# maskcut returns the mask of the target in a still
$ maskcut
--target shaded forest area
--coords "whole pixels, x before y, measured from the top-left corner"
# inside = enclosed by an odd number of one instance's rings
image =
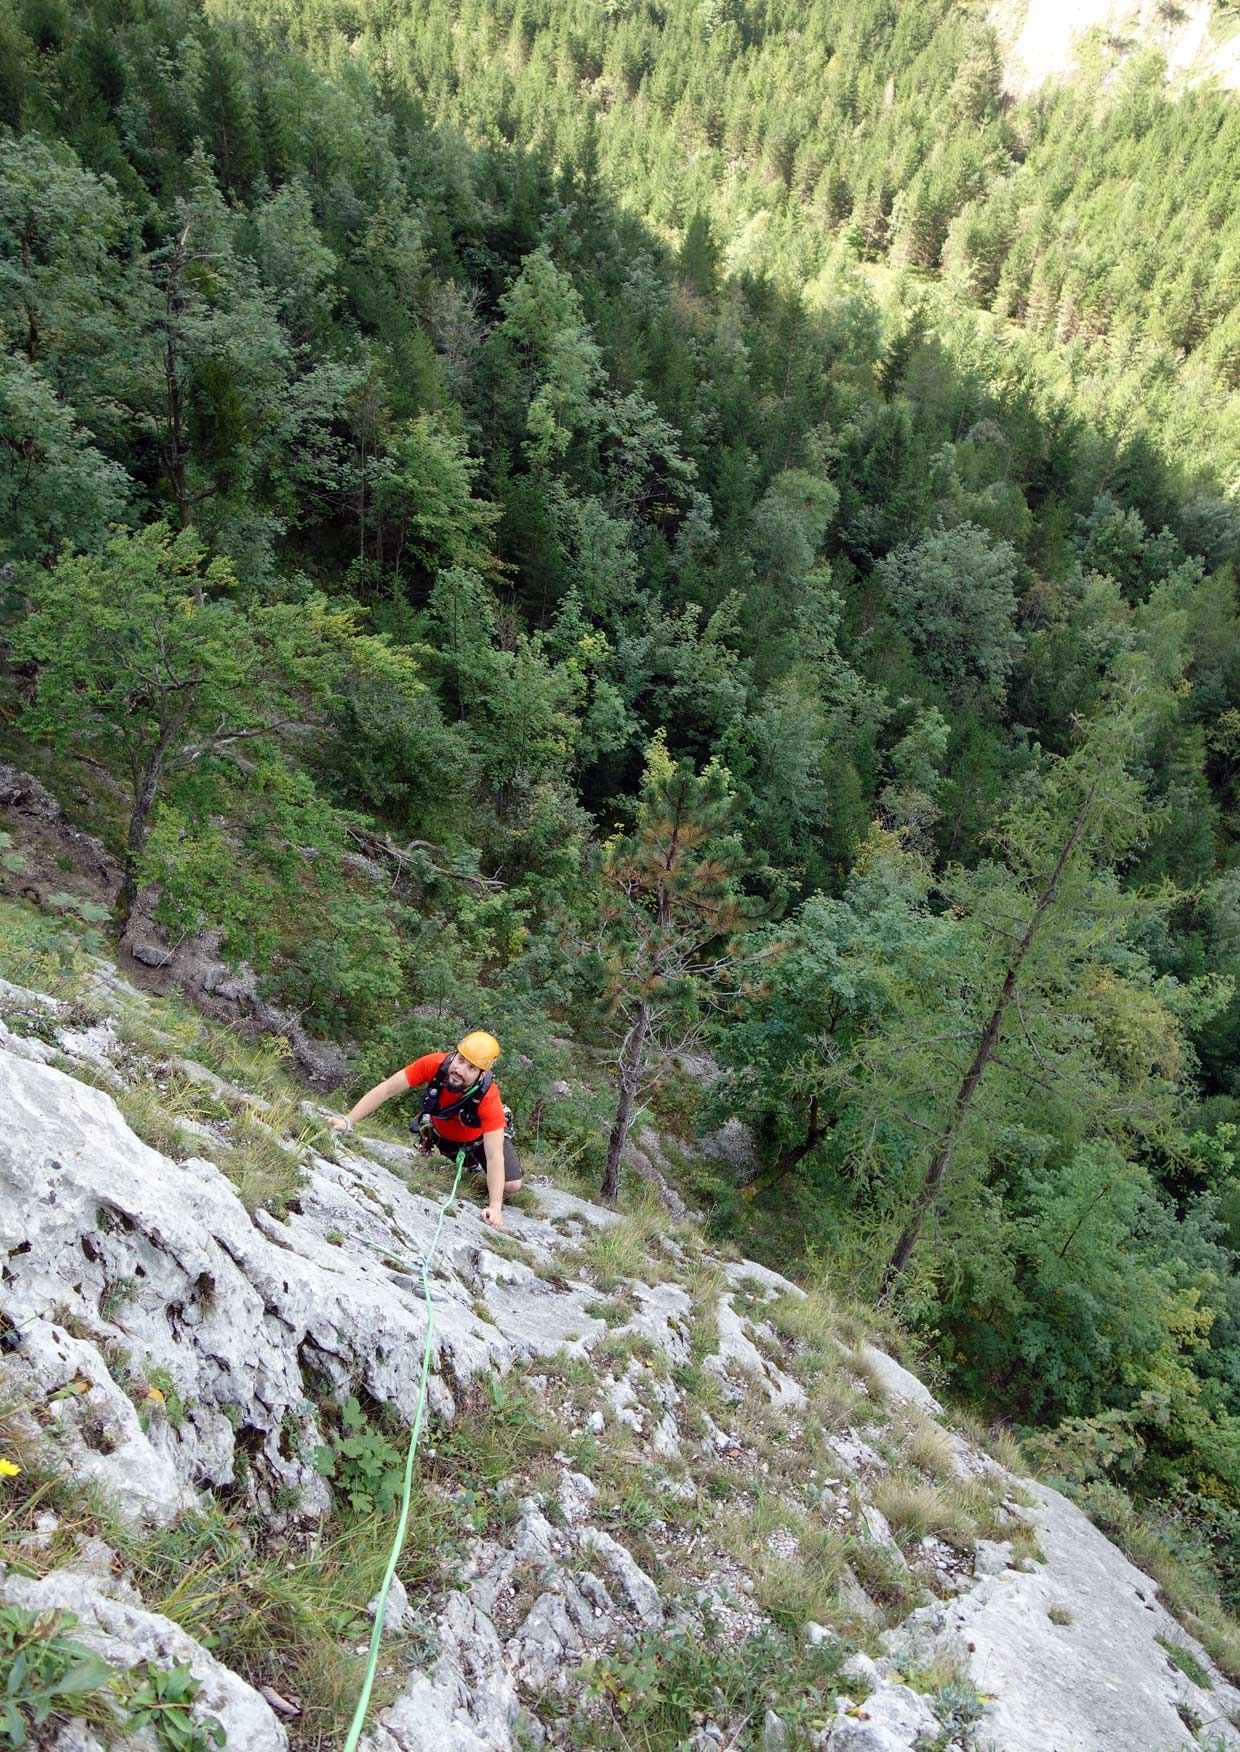
[[[357,1043],[358,1079],[387,1074],[433,1026],[482,1019],[505,1040],[505,1095],[529,1116],[568,1066],[577,1092],[539,1119],[545,1151],[603,1175],[644,1098],[684,1136],[738,1113],[758,1134],[753,1184],[695,1165],[687,1183],[719,1232],[895,1305],[974,1403],[1039,1430],[1051,1462],[1103,1503],[1117,1482],[1163,1502],[1225,1559],[1240,1530],[1240,866],[1236,854],[1240,734],[1234,332],[1233,103],[1204,93],[1170,104],[1145,64],[1105,105],[1088,88],[1005,107],[993,42],[973,15],[944,5],[819,7],[306,6],[0,2],[0,473],[7,754],[40,740],[105,769],[109,837],[128,869],[120,913],[152,881],[171,929],[213,925],[318,1032]],[[685,1039],[707,1041],[727,1074],[707,1089],[667,1065]],[[606,1087],[581,1068],[605,1053],[619,1069]]]

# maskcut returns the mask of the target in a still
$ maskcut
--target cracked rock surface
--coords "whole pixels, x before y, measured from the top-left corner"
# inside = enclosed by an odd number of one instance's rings
[[[384,1650],[399,1666],[395,1699],[369,1723],[365,1752],[516,1752],[544,1744],[587,1749],[598,1743],[582,1670],[646,1637],[657,1647],[712,1622],[724,1646],[739,1651],[772,1626],[753,1578],[761,1564],[805,1564],[806,1530],[853,1541],[856,1570],[845,1563],[804,1630],[804,1646],[845,1656],[861,1636],[882,1659],[857,1656],[822,1697],[815,1727],[788,1725],[776,1704],[740,1720],[708,1696],[686,1746],[913,1752],[946,1732],[932,1698],[904,1681],[948,1655],[990,1700],[971,1744],[999,1752],[1176,1752],[1198,1745],[1185,1720],[1207,1721],[1221,1746],[1240,1746],[1228,1719],[1240,1697],[1157,1601],[1157,1588],[1060,1495],[1029,1484],[1031,1507],[1005,1514],[1009,1531],[1028,1519],[1047,1561],[1017,1569],[1007,1532],[960,1552],[933,1538],[910,1544],[870,1497],[899,1462],[897,1431],[944,1415],[933,1395],[891,1356],[864,1348],[873,1391],[854,1381],[859,1407],[818,1435],[819,1471],[806,1470],[750,1551],[723,1558],[715,1537],[721,1509],[701,1488],[713,1468],[745,1507],[774,1490],[753,1418],[794,1450],[814,1416],[816,1383],[767,1310],[801,1293],[779,1274],[748,1262],[714,1262],[705,1311],[673,1269],[686,1250],[669,1232],[658,1283],[593,1284],[578,1249],[617,1222],[616,1214],[540,1182],[529,1209],[512,1209],[499,1242],[466,1199],[447,1214],[432,1278],[436,1309],[430,1411],[449,1427],[470,1391],[520,1369],[573,1450],[545,1458],[535,1485],[514,1478],[507,1513],[475,1537],[448,1582],[417,1598],[397,1597]],[[414,1152],[375,1138],[303,1156],[303,1183],[285,1218],[246,1210],[226,1174],[199,1154],[175,1160],[139,1140],[109,1094],[58,1065],[124,1081],[114,1030],[70,1024],[51,999],[0,989],[0,1015],[39,1014],[37,1032],[0,1026],[0,1271],[4,1320],[22,1342],[2,1363],[5,1387],[39,1412],[39,1440],[135,1524],[158,1525],[241,1485],[272,1526],[312,1527],[332,1510],[331,1487],[305,1458],[323,1438],[316,1396],[360,1394],[412,1420],[426,1329],[419,1263],[435,1232],[437,1204],[413,1189]],[[176,1625],[145,1608],[126,1576],[105,1562],[62,1567],[38,1580],[0,1569],[0,1600],[79,1614],[78,1635],[119,1666],[145,1659],[190,1665],[237,1752],[280,1752],[290,1736],[265,1699]],[[590,1466],[591,1442],[621,1450],[641,1483],[640,1543]],[[924,1601],[894,1628],[861,1562],[873,1552]],[[132,1376],[165,1370],[185,1408],[180,1422],[141,1419]],[[1018,1482],[955,1432],[944,1448],[956,1470],[1010,1498]],[[1214,1683],[1207,1693],[1169,1663],[1155,1635],[1192,1650]],[[588,1368],[588,1401],[566,1404],[556,1373],[570,1363]],[[95,1741],[75,1728],[61,1735],[56,1752],[93,1752]],[[718,1390],[695,1407],[686,1381],[698,1369]],[[239,1093],[210,1072],[190,1079],[223,1101]]]

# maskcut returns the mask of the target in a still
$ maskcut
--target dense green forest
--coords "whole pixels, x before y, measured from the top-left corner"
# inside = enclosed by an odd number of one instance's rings
[[[1222,1547],[1240,1536],[1240,817],[1239,237],[1233,215],[1240,107],[1205,91],[1170,101],[1149,58],[1107,94],[1088,81],[1012,107],[980,8],[883,3],[466,3],[0,0],[0,510],[6,757],[42,742],[111,774],[112,839],[128,870],[116,925],[147,882],[173,929],[213,925],[316,1030],[355,1043],[358,1079],[389,1073],[426,1034],[426,1005],[503,1037],[506,1096],[540,1119],[540,1145],[614,1184],[624,1132],[644,1099],[684,1138],[737,1113],[758,1134],[758,1177],[746,1188],[697,1162],[687,1182],[720,1233],[894,1304],[966,1397],[1041,1434],[1054,1465],[1097,1493],[1117,1482],[1168,1503]],[[674,1045],[704,1039],[726,1072],[711,1086],[668,1066]],[[542,1107],[577,1052],[573,1098]]]

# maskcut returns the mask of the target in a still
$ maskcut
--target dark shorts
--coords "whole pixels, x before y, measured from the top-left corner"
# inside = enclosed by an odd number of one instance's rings
[[[510,1185],[523,1179],[523,1171],[512,1139],[505,1133],[504,1140],[504,1154],[505,1186]],[[465,1165],[467,1169],[486,1176],[484,1144],[480,1140],[464,1146]],[[440,1154],[454,1160],[460,1145],[436,1136],[435,1142]]]

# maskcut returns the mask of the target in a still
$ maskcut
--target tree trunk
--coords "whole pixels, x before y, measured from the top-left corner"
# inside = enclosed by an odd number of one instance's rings
[[[1036,938],[1047,910],[1055,900],[1067,863],[1080,838],[1091,811],[1097,786],[1095,782],[1090,788],[1073,823],[1046,888],[1038,897],[1030,921],[1006,972],[997,1003],[984,1028],[976,1052],[957,1091],[948,1125],[934,1148],[914,1212],[901,1233],[883,1274],[879,1300],[887,1299],[906,1270],[926,1216],[935,1203],[944,1182],[965,1121],[997,1043],[1007,1010],[1012,1002],[1020,969]]]
[[[620,1092],[616,1114],[609,1138],[601,1195],[606,1204],[614,1204],[619,1188],[621,1158],[626,1145],[638,1096],[645,1048],[649,1027],[649,1006],[644,1000],[639,1005],[637,1017],[624,1042],[620,1057]]]
[[[763,1195],[796,1167],[819,1143],[831,1126],[820,1121],[819,1103],[816,1094],[809,1101],[807,1131],[804,1139],[782,1151],[769,1174],[755,1177],[743,1191],[743,1196],[749,1201]]]
[[[134,807],[130,821],[123,870],[123,878],[114,913],[115,926],[118,936],[123,933],[129,922],[137,892],[137,874],[138,864],[148,836],[150,820],[162,771],[162,761],[152,761],[136,790]]]

